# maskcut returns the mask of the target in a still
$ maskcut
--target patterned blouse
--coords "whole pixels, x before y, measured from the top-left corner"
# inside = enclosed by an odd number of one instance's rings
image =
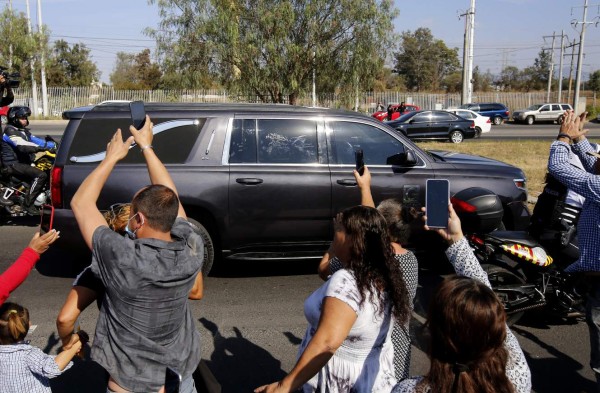
[[[516,393],[529,393],[532,387],[531,382],[531,373],[524,355],[516,338],[507,326],[507,335],[504,344],[508,352],[509,356],[506,367],[506,373],[509,380],[513,385]],[[448,258],[454,267],[458,275],[472,278],[482,282],[487,286],[491,288],[489,280],[468,244],[467,240],[464,238],[450,246],[446,252]],[[419,376],[404,380],[395,386],[391,393],[411,393],[416,392],[417,385],[422,381],[423,377]]]
[[[391,339],[394,351],[394,372],[395,376],[398,381],[408,378],[410,365],[411,353],[411,341],[409,329],[410,321],[403,325],[399,325],[394,322]],[[414,305],[414,301],[418,284],[418,262],[416,257],[410,250],[403,254],[395,254],[395,258],[400,265],[403,275],[406,287],[410,297],[409,305],[412,312]],[[343,267],[339,260],[335,257],[330,260],[329,265],[332,274]]]

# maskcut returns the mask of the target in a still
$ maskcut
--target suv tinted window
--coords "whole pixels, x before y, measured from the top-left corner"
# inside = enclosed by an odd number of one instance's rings
[[[570,105],[568,104],[561,104],[562,110],[568,110],[572,109]]]
[[[285,163],[298,164],[317,163],[317,130],[315,121],[287,119],[258,120],[248,119],[237,119],[233,122],[229,163]]]
[[[398,140],[393,137],[382,130],[366,124],[339,121],[341,122],[331,122],[330,125],[333,130],[333,146],[334,162],[338,164],[355,164],[355,151],[358,149],[363,149],[364,155],[364,162],[368,165],[387,165],[387,159],[392,156],[405,151],[404,145]]]
[[[153,117],[155,135],[153,139],[153,148],[164,163],[185,163],[194,146],[206,119],[183,119],[181,123],[176,120],[169,120]],[[129,137],[129,126],[131,122],[131,118],[121,118],[109,119],[105,118],[91,119],[83,118],[76,132],[68,154],[69,158],[74,157],[82,157],[98,153],[105,152],[107,142],[111,139],[117,128],[123,129],[123,139]],[[127,155],[121,162],[126,163],[145,163],[143,155],[139,154],[139,149],[133,148],[134,152]],[[161,132],[156,133],[160,126],[166,128]],[[89,162],[99,162],[99,160],[93,160]]]
[[[552,107],[552,111],[560,111],[561,109],[560,105],[556,104],[553,104]]]

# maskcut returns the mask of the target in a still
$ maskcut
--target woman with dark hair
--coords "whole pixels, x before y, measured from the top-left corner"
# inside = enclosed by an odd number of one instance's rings
[[[427,375],[404,380],[393,389],[393,393],[432,392],[449,393],[527,393],[531,391],[531,374],[523,353],[517,340],[506,324],[506,316],[503,306],[492,290],[486,274],[481,267],[463,235],[459,219],[451,205],[449,205],[450,216],[447,229],[436,229],[450,245],[446,253],[458,275],[444,280],[436,292],[430,304],[427,326],[430,333],[430,345],[429,349],[430,369]]]
[[[309,325],[299,350],[299,357],[295,366],[283,380],[257,388],[254,392],[290,392],[302,387],[304,392],[379,392],[390,391],[396,382],[393,364],[393,350],[390,339],[393,322],[404,324],[409,318],[408,295],[402,273],[394,256],[387,230],[387,224],[379,212],[371,207],[357,206],[344,210],[334,219],[335,243],[341,245],[339,257],[344,267],[334,273],[329,280],[307,298],[304,308]]]
[[[414,220],[413,214],[396,199],[385,199],[376,208],[386,221],[394,256],[402,272],[409,297],[408,301],[411,313],[414,306],[414,301],[418,284],[418,262],[414,253],[406,249],[402,245],[407,243],[411,232],[411,224]],[[410,365],[411,351],[411,342],[408,319],[403,325],[394,324],[391,338],[394,352],[394,362],[395,376],[398,381],[408,378]],[[334,250],[340,247],[333,243],[324,255],[318,268],[319,276],[326,281],[331,274],[342,268],[342,264]],[[368,168],[366,165],[362,176],[355,170],[354,175],[361,193],[361,205],[375,207],[371,191],[371,176]]]

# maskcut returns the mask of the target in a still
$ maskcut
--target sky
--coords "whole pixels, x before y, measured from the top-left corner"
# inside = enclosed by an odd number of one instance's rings
[[[554,59],[556,76],[558,71],[560,38],[562,29],[570,41],[579,40],[580,27],[574,29],[571,25],[572,20],[582,20],[584,0],[477,0],[476,4],[475,25],[474,64],[483,72],[488,70],[497,75],[504,65],[512,65],[522,68],[531,65],[542,47],[552,47],[552,35],[557,34]],[[155,49],[154,41],[142,33],[146,27],[156,27],[159,21],[157,5],[149,5],[147,0],[41,0],[43,22],[51,31],[50,42],[61,39],[71,43],[84,43],[91,50],[92,58],[102,73],[101,82],[108,82],[119,51],[137,53],[146,48]],[[444,40],[447,46],[459,48],[461,62],[465,22],[457,17],[469,9],[471,0],[432,0],[412,1],[394,0],[399,12],[394,24],[397,33],[422,27],[430,28],[435,38]],[[600,68],[600,25],[589,24],[585,35],[583,70],[584,76]],[[589,0],[589,4],[597,4],[588,8],[587,21],[597,21],[600,16],[600,0]],[[13,9],[25,12],[25,0],[12,0]],[[37,24],[36,0],[30,0],[33,24]],[[569,56],[564,58],[563,75],[567,76],[571,58],[569,48]],[[0,0],[0,5],[7,5],[10,0]]]

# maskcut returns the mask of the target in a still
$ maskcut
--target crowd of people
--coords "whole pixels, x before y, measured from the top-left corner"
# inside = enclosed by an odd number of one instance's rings
[[[506,323],[504,307],[491,288],[490,282],[462,233],[460,219],[449,204],[447,228],[427,228],[425,210],[410,209],[393,199],[375,204],[371,192],[371,174],[366,166],[363,173],[353,171],[361,196],[361,204],[341,211],[334,219],[334,238],[319,265],[318,274],[325,282],[307,298],[303,307],[308,324],[294,366],[282,380],[255,388],[254,392],[448,392],[522,393],[531,391],[531,374],[520,345]],[[90,356],[108,372],[107,392],[165,392],[167,369],[181,376],[180,392],[196,392],[192,375],[200,361],[200,341],[188,301],[202,298],[203,286],[201,270],[205,246],[187,218],[170,175],[152,148],[152,124],[148,116],[142,129],[129,128],[132,136],[124,140],[119,129],[108,144],[105,158],[83,182],[70,203],[86,243],[92,251],[92,262],[76,279],[56,320],[63,351],[57,356],[47,355],[25,341],[30,318],[26,307],[6,301],[42,254],[60,235],[55,229],[41,236],[37,233],[17,261],[0,277],[0,384],[3,392],[51,392],[48,381],[71,367],[71,359],[83,348],[74,323],[84,309],[97,300],[100,310]],[[585,135],[582,118],[568,111],[556,142],[551,146],[548,170],[553,177],[585,198],[579,222],[580,257],[567,271],[600,272],[600,231],[597,220],[600,215],[600,166]],[[423,376],[410,376],[411,340],[409,325],[418,281],[418,265],[415,255],[404,246],[415,223],[438,233],[448,244],[446,254],[457,275],[446,278],[433,293],[427,317],[429,369]],[[145,158],[151,183],[137,192],[129,203],[116,205],[103,214],[95,204],[114,166],[128,155],[134,141]],[[592,353],[591,365],[597,376],[600,370],[600,275],[589,274],[591,289],[587,311]],[[573,152],[582,162],[583,170],[568,164]]]

